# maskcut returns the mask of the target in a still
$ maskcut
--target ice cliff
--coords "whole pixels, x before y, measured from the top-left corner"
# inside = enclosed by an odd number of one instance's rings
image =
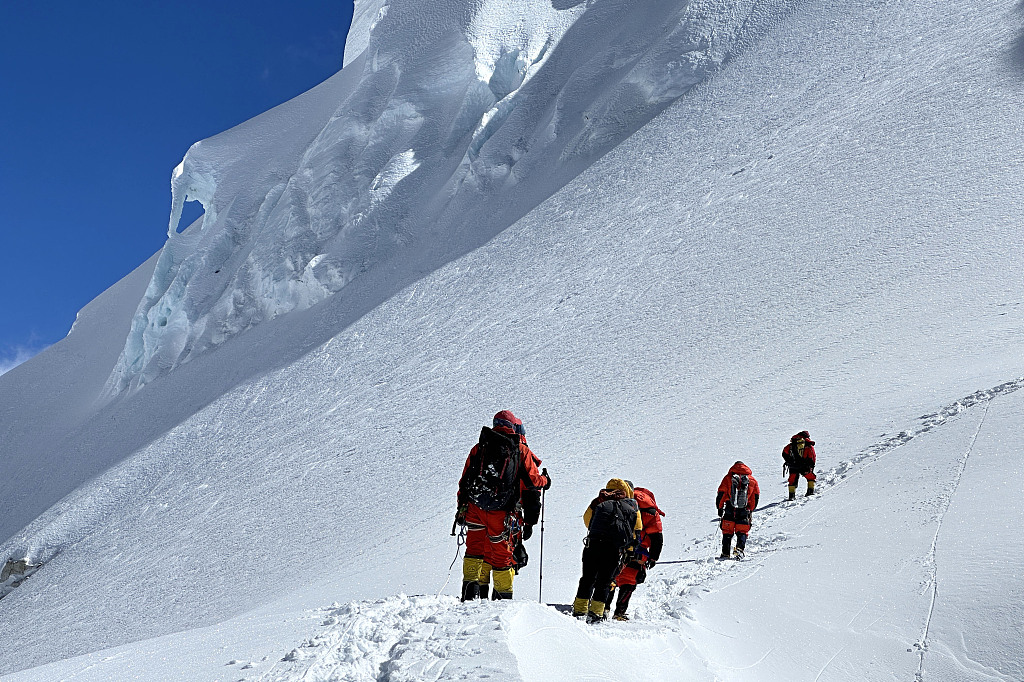
[[[621,0],[594,2],[535,0],[376,0],[357,4],[343,70],[311,91],[215,137],[195,143],[172,174],[172,208],[167,241],[107,389],[114,393],[141,385],[263,321],[312,306],[337,293],[367,270],[409,254],[423,255],[394,266],[397,276],[413,268],[430,270],[490,240],[719,67],[735,51],[759,35],[769,0],[638,3]],[[180,207],[188,200],[201,202],[206,212],[200,222],[179,232]]]

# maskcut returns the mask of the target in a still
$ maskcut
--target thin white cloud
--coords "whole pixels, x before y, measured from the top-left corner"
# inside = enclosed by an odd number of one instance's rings
[[[46,346],[41,347],[37,346],[32,347],[26,346],[20,346],[8,349],[0,353],[0,375],[4,374],[30,359],[46,348]]]

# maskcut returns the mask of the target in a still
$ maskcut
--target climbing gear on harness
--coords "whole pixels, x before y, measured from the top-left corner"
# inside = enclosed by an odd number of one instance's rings
[[[488,534],[489,541],[493,543],[509,542],[511,546],[511,539],[518,537],[522,529],[521,510],[521,506],[517,504],[515,510],[506,514],[502,533],[498,535],[494,536]]]

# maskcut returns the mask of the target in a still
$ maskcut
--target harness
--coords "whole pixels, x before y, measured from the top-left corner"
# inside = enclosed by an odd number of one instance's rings
[[[513,544],[512,539],[519,535],[523,529],[522,512],[522,507],[520,503],[517,503],[514,510],[506,513],[502,532],[498,535],[487,535],[489,541],[495,544],[507,542],[510,548]],[[469,530],[481,530],[485,528],[483,525],[475,524],[468,524],[472,526]]]

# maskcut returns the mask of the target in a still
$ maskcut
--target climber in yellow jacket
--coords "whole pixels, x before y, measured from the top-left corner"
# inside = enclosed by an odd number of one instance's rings
[[[623,479],[613,478],[590,504],[582,517],[588,529],[588,534],[582,556],[582,575],[573,608],[574,616],[586,617],[589,624],[602,619],[610,593],[613,578],[618,574],[628,555],[636,545],[638,536],[643,526],[641,516],[631,486]]]

